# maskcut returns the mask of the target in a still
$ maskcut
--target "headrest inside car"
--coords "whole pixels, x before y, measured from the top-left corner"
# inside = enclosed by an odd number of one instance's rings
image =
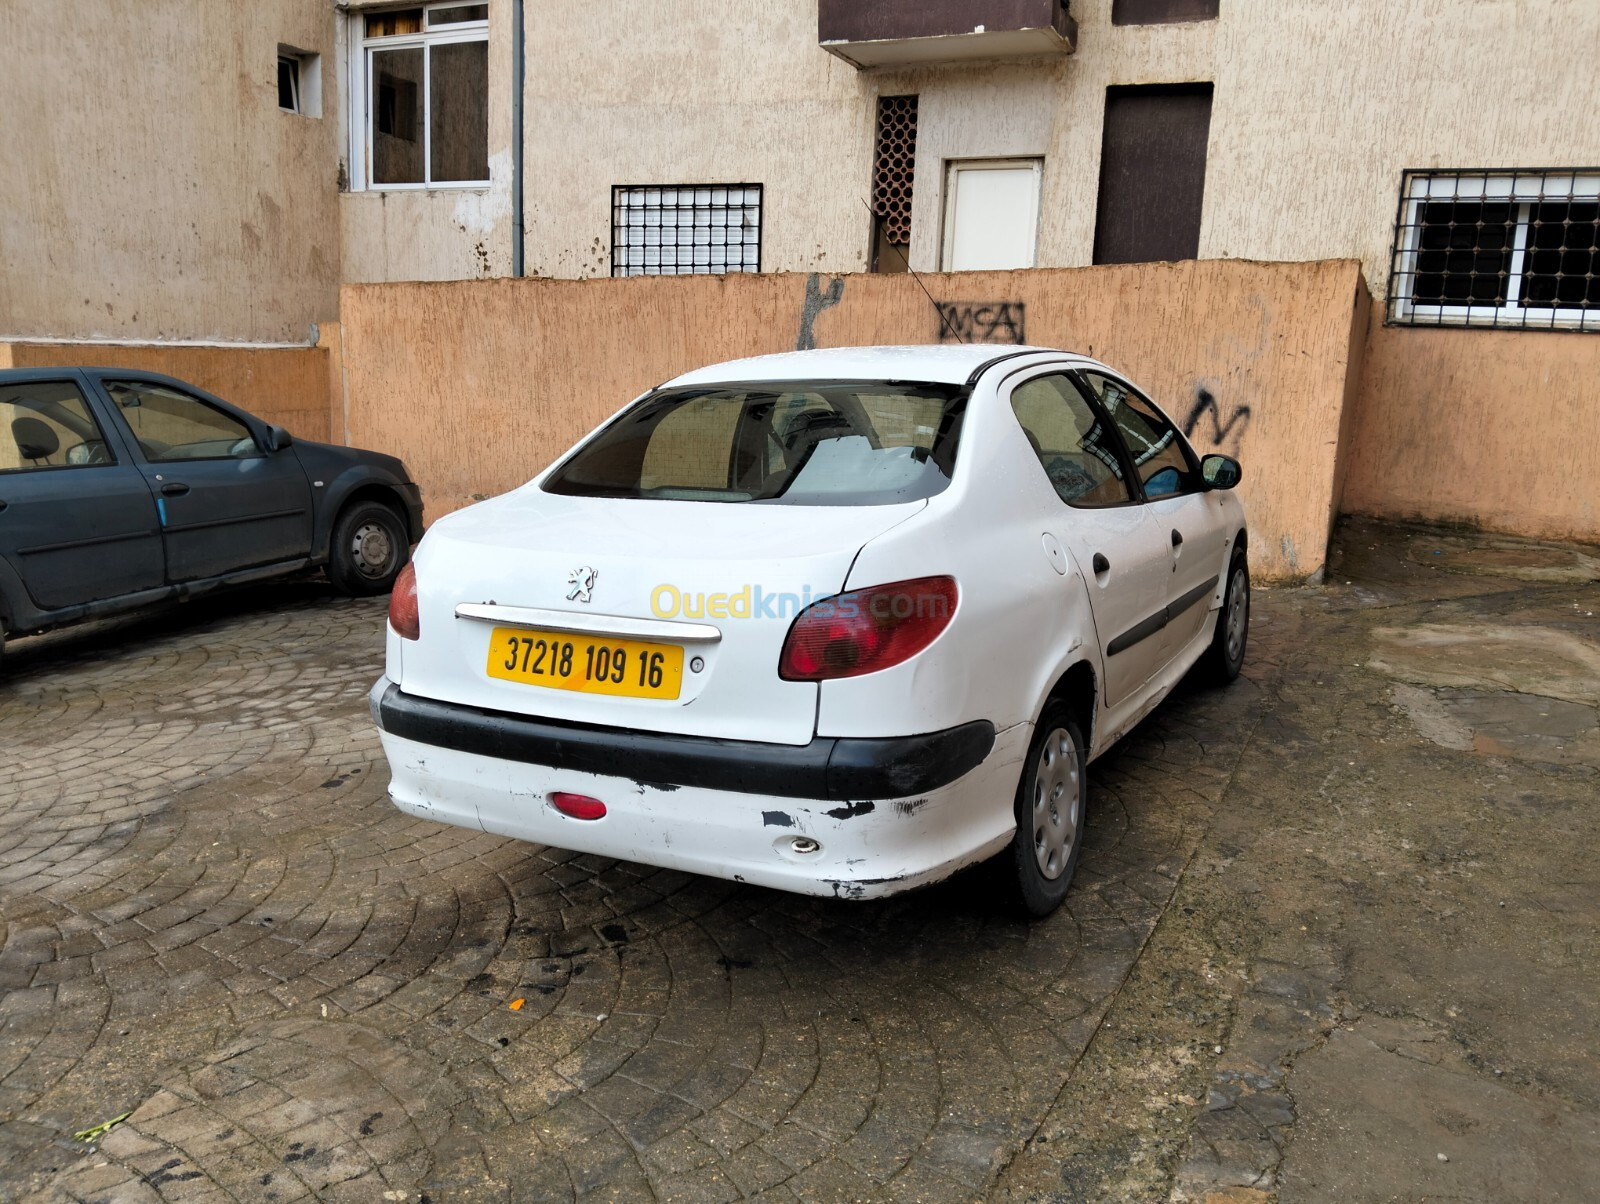
[[[49,458],[59,451],[60,443],[55,431],[42,420],[32,417],[20,417],[13,420],[11,425],[13,438],[23,459],[36,461]]]

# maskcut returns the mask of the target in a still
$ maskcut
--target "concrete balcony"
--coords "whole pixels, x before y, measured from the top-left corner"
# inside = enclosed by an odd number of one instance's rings
[[[998,61],[1070,55],[1075,49],[1077,25],[1067,11],[1067,0],[819,0],[818,36],[821,47],[860,69],[895,68],[947,62]]]

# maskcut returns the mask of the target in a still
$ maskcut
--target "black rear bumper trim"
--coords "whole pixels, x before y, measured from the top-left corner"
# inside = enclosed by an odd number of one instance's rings
[[[425,744],[493,758],[631,780],[653,786],[691,787],[778,797],[838,801],[901,798],[926,793],[952,783],[982,763],[994,746],[995,728],[989,721],[975,721],[938,732],[895,738],[818,738],[799,746],[642,732],[521,716],[407,695],[391,683],[378,699],[373,711],[381,729],[395,736]]]

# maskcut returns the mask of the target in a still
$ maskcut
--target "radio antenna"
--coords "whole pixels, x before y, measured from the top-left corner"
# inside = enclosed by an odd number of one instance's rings
[[[931,295],[918,274],[910,265],[908,256],[902,253],[896,247],[896,254],[900,255],[906,270],[911,276],[935,310],[942,326],[958,342],[965,344],[967,341],[949,320],[944,311]],[[863,205],[874,219],[878,216],[864,197],[858,197]]]

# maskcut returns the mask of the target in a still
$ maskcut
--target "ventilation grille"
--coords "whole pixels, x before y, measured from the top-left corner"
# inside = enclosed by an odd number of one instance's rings
[[[917,119],[917,95],[881,97],[878,104],[876,158],[873,189],[873,212],[881,221],[882,236],[887,243],[903,246],[910,243]]]

